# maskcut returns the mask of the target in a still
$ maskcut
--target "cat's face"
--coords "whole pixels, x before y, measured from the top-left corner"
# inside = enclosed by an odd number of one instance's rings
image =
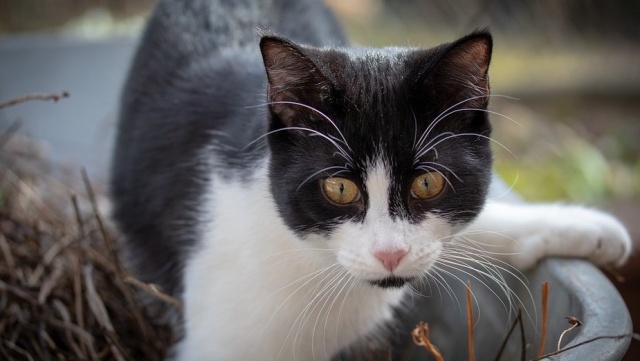
[[[491,37],[484,32],[465,37],[454,43],[427,50],[405,49],[364,49],[360,51],[302,47],[277,37],[263,37],[261,47],[269,81],[268,94],[272,121],[269,142],[271,150],[270,176],[271,190],[279,211],[286,224],[310,246],[334,250],[332,257],[353,276],[382,287],[398,286],[425,273],[439,257],[444,243],[479,213],[485,200],[491,172],[490,127],[486,114],[488,87],[487,73],[491,50]]]

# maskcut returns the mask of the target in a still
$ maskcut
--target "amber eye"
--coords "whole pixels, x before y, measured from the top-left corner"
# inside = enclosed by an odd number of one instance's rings
[[[355,202],[359,199],[360,192],[358,186],[352,181],[345,178],[337,177],[331,177],[323,181],[323,189],[326,196],[332,201],[338,204],[347,204]]]
[[[442,174],[438,172],[429,172],[416,177],[414,180],[411,187],[411,193],[415,198],[422,199],[430,199],[435,197],[441,193],[443,189],[445,184],[445,180]]]

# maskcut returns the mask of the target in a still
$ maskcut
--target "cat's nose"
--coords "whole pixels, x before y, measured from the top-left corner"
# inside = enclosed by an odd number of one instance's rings
[[[375,251],[374,256],[380,260],[381,260],[384,266],[387,270],[392,271],[396,269],[401,259],[406,255],[407,251],[405,250],[394,250],[392,251]]]

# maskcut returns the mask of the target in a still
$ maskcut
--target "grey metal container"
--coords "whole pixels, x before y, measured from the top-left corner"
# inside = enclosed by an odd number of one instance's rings
[[[629,346],[632,327],[630,316],[623,300],[615,288],[601,272],[588,262],[577,260],[548,259],[524,275],[531,293],[515,277],[507,277],[507,282],[523,304],[523,315],[526,344],[526,361],[536,357],[540,340],[541,308],[540,303],[542,282],[549,281],[549,310],[545,353],[555,351],[560,334],[570,326],[565,317],[574,316],[583,322],[582,326],[564,335],[562,347],[570,347],[601,336],[607,337],[579,346],[550,358],[556,360],[621,360]],[[467,333],[467,319],[465,307],[466,288],[460,281],[469,279],[469,275],[457,273],[458,280],[451,276],[446,279],[453,289],[457,301],[445,293],[441,295],[436,292],[433,297],[418,299],[414,309],[406,318],[401,330],[411,330],[420,321],[428,322],[431,330],[431,341],[440,349],[446,361],[468,360]],[[475,297],[474,306],[475,328],[474,326],[476,360],[495,360],[501,345],[516,317],[515,311],[508,312],[504,307],[505,297],[493,284],[491,289],[471,278],[471,288]],[[429,354],[421,347],[412,345],[407,332],[405,346],[395,360],[432,360]],[[521,346],[519,328],[515,327],[500,360],[521,360]]]

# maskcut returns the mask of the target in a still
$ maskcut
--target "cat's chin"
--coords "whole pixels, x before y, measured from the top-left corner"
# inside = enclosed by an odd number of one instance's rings
[[[375,280],[368,280],[369,284],[382,288],[400,288],[415,279],[411,277],[405,277],[391,276],[386,278]]]

